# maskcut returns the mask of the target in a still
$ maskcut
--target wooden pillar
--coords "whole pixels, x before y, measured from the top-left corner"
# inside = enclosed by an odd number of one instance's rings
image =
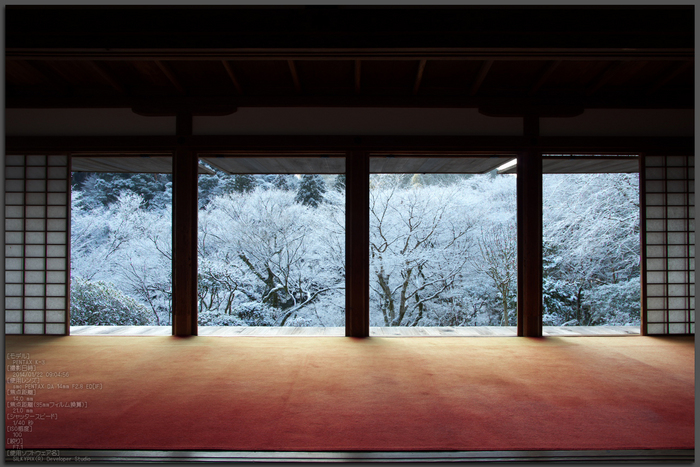
[[[369,156],[367,152],[361,151],[347,152],[346,159],[346,309],[346,320],[345,335],[349,337],[369,337]]]
[[[177,114],[177,132],[178,140],[173,159],[173,264],[173,326],[172,331],[174,336],[184,336],[197,335],[197,186],[198,162],[196,154],[187,147],[187,137],[192,135],[192,113]]]
[[[647,249],[646,234],[647,218],[646,195],[646,162],[645,160],[646,154],[639,154],[639,196],[640,218],[639,222],[640,232],[640,279],[641,285],[640,328],[640,333],[643,337],[649,335],[647,315],[648,311],[647,304],[648,291],[647,284]]]
[[[518,336],[533,337],[542,337],[542,227],[542,155],[536,147],[539,130],[539,119],[535,116],[525,116],[525,134],[531,145],[517,156],[517,230],[518,252],[518,298],[517,303],[518,321],[517,326]]]

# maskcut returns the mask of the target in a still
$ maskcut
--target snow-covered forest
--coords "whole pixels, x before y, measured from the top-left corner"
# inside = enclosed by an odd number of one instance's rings
[[[370,326],[444,326],[515,325],[517,292],[516,177],[511,175],[384,174],[371,176],[370,211]],[[344,326],[345,250],[344,175],[199,175],[199,254],[198,295],[200,325],[299,326]],[[71,233],[72,241],[71,325],[169,325],[171,321],[171,176],[158,174],[73,174]],[[543,191],[544,261],[544,325],[639,325],[640,288],[638,174],[587,174],[583,175],[545,175]]]

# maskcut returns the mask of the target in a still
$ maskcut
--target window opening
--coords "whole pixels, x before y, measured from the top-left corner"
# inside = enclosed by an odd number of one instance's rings
[[[617,332],[639,334],[641,285],[640,276],[640,210],[638,157],[623,155],[543,155],[543,326],[550,326],[614,326]]]
[[[199,175],[198,266],[198,321],[200,336],[213,332],[231,334],[269,333],[276,334],[300,333],[305,334],[344,335],[345,309],[345,157],[317,156],[249,157],[206,156],[201,158],[201,163],[211,169],[212,173]]]
[[[79,157],[75,155],[72,160],[71,205],[71,267],[70,310],[72,334],[98,334],[145,333],[145,329],[139,331],[135,328],[148,326],[148,334],[170,335],[172,322],[172,190],[171,157],[130,156],[126,157],[109,156]]]
[[[435,335],[455,333],[460,328],[483,326],[505,327],[495,333],[501,335],[515,335],[517,322],[517,262],[516,183],[515,176],[499,174],[497,168],[511,160],[512,156],[461,157],[389,156],[370,158],[370,335],[391,335],[397,333]]]

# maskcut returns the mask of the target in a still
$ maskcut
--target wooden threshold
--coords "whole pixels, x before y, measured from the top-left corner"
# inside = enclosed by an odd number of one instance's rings
[[[491,336],[508,337],[516,337],[516,326],[471,326],[469,327],[370,327],[370,337],[487,337]],[[340,337],[345,335],[344,327],[272,327],[262,326],[258,327],[230,326],[199,326],[197,335],[204,336],[254,336],[258,337],[291,336],[335,336]],[[170,326],[70,326],[70,335],[97,336],[172,336],[172,330]],[[640,335],[640,326],[543,326],[543,336],[613,336]]]
[[[91,450],[61,449],[49,451],[35,449],[31,454],[46,452],[44,460],[51,456],[53,460],[65,459],[69,461],[108,463],[127,463],[236,462],[424,462],[497,462],[502,463],[527,462],[644,463],[694,463],[694,449],[660,450],[614,450],[548,451],[319,451],[312,452],[294,451],[200,451],[178,450],[165,451],[127,450]],[[21,457],[10,455],[16,451],[6,450],[6,462],[31,462],[29,452],[25,450]]]

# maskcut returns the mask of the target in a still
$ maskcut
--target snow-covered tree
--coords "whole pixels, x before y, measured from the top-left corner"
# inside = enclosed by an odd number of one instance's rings
[[[104,207],[116,201],[121,193],[127,192],[139,195],[146,208],[154,207],[163,208],[172,203],[172,176],[168,174],[162,174],[140,173],[136,174],[116,173],[73,173],[73,190],[81,192],[81,198],[78,205],[85,208]]]
[[[294,201],[294,193],[275,189],[259,190],[245,194],[234,193],[214,199],[200,215],[200,280],[206,279],[200,297],[200,306],[222,302],[212,296],[214,288],[224,288],[227,295],[225,310],[239,314],[243,312],[240,304],[256,301],[264,305],[271,315],[271,324],[284,325],[314,303],[344,287],[343,277],[334,261],[329,260],[338,254],[331,249],[340,240],[333,237],[341,236],[344,240],[344,233],[336,228],[330,232],[324,229],[325,225],[336,225],[329,209],[312,209]],[[215,281],[212,273],[214,264],[222,265]],[[225,275],[222,271],[225,267],[232,273]]]
[[[70,309],[71,325],[75,326],[86,325],[149,325],[146,308],[131,297],[118,290],[113,284],[101,281],[90,281],[74,276],[71,280],[71,302]]]
[[[489,278],[499,295],[503,317],[501,324],[507,326],[516,324],[515,307],[515,297],[517,293],[516,283],[517,279],[517,237],[516,226],[513,221],[506,224],[496,224],[481,230],[477,239],[479,254],[473,261],[474,268]]]
[[[338,174],[335,180],[333,185],[333,189],[339,192],[344,193],[346,189],[346,174]]]
[[[455,282],[470,258],[473,243],[468,235],[474,222],[457,200],[457,191],[454,187],[422,189],[416,188],[405,190],[399,188],[400,178],[390,176],[374,177],[374,188],[370,193],[370,278],[371,301],[378,312],[370,315],[374,325],[393,326],[410,326],[425,325],[439,319],[445,307],[443,295],[455,286]]]
[[[248,174],[240,174],[236,175],[232,175],[230,179],[232,181],[231,185],[234,191],[241,192],[250,192],[254,190],[257,184],[255,176]]]
[[[287,191],[294,190],[298,184],[298,181],[294,175],[286,174],[275,174],[277,175],[268,176],[271,178],[270,183],[274,188]]]
[[[515,176],[422,174],[373,175],[370,181],[370,324],[380,326],[441,326],[516,325]],[[340,177],[252,175],[256,188],[251,191],[236,191],[233,177],[218,171],[200,177],[198,304],[200,325],[343,326],[345,285],[345,191],[325,190],[325,181],[335,187]],[[639,209],[637,176],[624,174],[544,176],[543,323],[552,325],[639,324]],[[104,297],[116,297],[114,290],[133,301],[140,322],[157,325],[171,324],[172,278],[172,222],[168,190],[159,185],[162,195],[140,193],[147,178],[85,176],[73,185],[71,240],[72,277],[76,285],[72,304],[76,306],[76,317],[87,310],[84,297],[94,296],[97,282]],[[131,322],[118,313],[102,324]],[[123,187],[120,192],[100,193],[99,187]],[[298,195],[314,193],[315,205]],[[93,296],[80,291],[90,285]]]
[[[323,201],[323,196],[326,191],[325,182],[321,176],[317,174],[304,174],[302,178],[297,190],[295,201],[304,205],[314,208],[319,206]]]
[[[154,325],[170,324],[171,300],[171,224],[170,208],[146,207],[141,195],[124,190],[116,200],[105,207],[99,205],[93,209],[80,208],[81,192],[74,192],[71,223],[71,262],[72,276],[92,281],[109,281],[115,287],[137,300],[149,310]]]
[[[597,295],[596,289],[605,286],[609,293],[618,283],[623,289],[630,280],[638,284],[640,271],[638,174],[569,174],[565,175],[548,175],[544,176],[543,193],[544,197],[543,220],[545,263],[545,282],[560,283],[559,290],[566,290],[564,295],[574,308],[568,307],[566,324],[591,325],[603,323],[602,314],[595,313],[588,298],[589,294]],[[639,324],[639,302],[635,301],[632,306],[638,311],[632,313],[630,324]]]

